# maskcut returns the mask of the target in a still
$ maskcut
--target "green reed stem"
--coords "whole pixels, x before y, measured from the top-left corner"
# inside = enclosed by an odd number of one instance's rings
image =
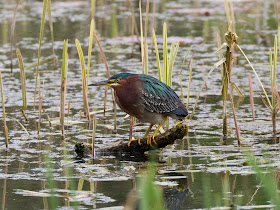
[[[91,54],[93,42],[94,30],[95,24],[94,19],[91,20],[90,33],[89,39],[88,54],[88,58],[87,73],[86,86],[88,92],[88,85],[89,77],[89,73],[91,62]]]
[[[49,24],[51,36],[52,46],[53,61],[54,69],[57,69],[57,59],[55,55],[54,39],[53,23],[52,21],[51,6],[51,0],[48,0],[48,4],[47,6],[49,18]]]
[[[144,75],[145,71],[145,51],[144,46],[143,31],[142,15],[141,0],[139,1],[139,5],[140,21],[140,26],[141,42],[141,50],[142,66],[142,72]]]
[[[188,109],[189,105],[190,91],[191,86],[192,74],[192,57],[190,60],[190,64],[189,79],[188,89],[187,102],[186,106]]]
[[[13,46],[14,38],[14,34],[16,23],[16,16],[18,9],[19,4],[22,3],[22,0],[19,0],[16,5],[15,10],[14,8],[14,13],[11,25],[10,40],[10,63],[11,73],[13,70],[13,62],[12,64],[13,56]]]
[[[63,52],[62,57],[61,77],[61,84],[60,101],[60,117],[61,131],[63,135],[64,133],[64,128],[65,110],[66,90],[67,85],[67,81],[68,63],[68,52],[67,54],[68,48],[68,40],[64,40]]]
[[[158,74],[159,80],[162,81],[161,67],[159,53],[157,43],[156,36],[154,28],[152,32],[153,36],[153,38],[156,54],[157,60]]]
[[[84,55],[82,49],[78,40],[76,39],[75,41],[79,57],[80,61],[81,72],[82,82],[83,101],[84,107],[84,112],[87,116],[88,120],[91,121],[90,116],[89,107],[87,97],[86,79],[86,75],[85,64]]]
[[[0,80],[1,94],[2,106],[3,114],[4,126],[5,136],[5,140],[6,148],[8,148],[8,128],[6,122],[6,115],[5,108],[4,93],[3,88],[2,77],[1,70],[0,72]]]
[[[49,57],[49,58],[42,60],[39,62],[39,66],[49,62],[53,60],[54,59],[56,58],[54,57]],[[38,62],[34,63],[30,65],[25,67],[25,70],[28,70],[34,67],[37,67],[38,63],[36,63]]]
[[[26,88],[26,78],[25,74],[24,65],[22,57],[22,55],[19,49],[17,48],[16,52],[19,64],[20,72],[21,86],[22,92],[23,108],[25,110],[27,109],[27,105]]]
[[[96,2],[96,0],[91,0],[91,18],[93,19],[95,16]]]
[[[147,38],[148,26],[148,22],[149,6],[149,0],[146,0],[146,11],[145,26],[144,44],[144,48],[145,56],[144,55],[145,61],[145,69],[144,73],[147,74],[148,74],[148,49]]]
[[[45,21],[46,11],[48,0],[43,0],[43,10],[41,20],[40,34],[39,39],[39,44],[37,60],[36,77],[35,85],[34,98],[34,104],[33,109],[35,109],[35,104],[37,88],[38,83],[39,69],[40,57],[41,53],[41,49],[43,34]]]
[[[92,119],[93,123],[93,127],[92,140],[92,156],[94,156],[95,144],[96,129],[96,114],[93,115],[93,121]]]
[[[163,71],[163,82],[167,84],[167,75],[168,69],[167,71],[168,65],[168,56],[167,39],[167,27],[165,22],[164,21],[163,30],[163,69],[162,67]]]

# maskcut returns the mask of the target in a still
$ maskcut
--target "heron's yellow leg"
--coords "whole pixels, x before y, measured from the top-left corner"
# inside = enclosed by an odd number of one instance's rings
[[[150,125],[146,133],[145,134],[144,138],[146,138],[150,132],[154,124],[150,124]]]
[[[167,119],[167,118],[166,116],[155,131],[151,137],[152,140],[153,138],[153,142],[156,144],[157,144],[154,138],[155,138],[156,135]],[[151,141],[150,139],[150,143],[151,145]]]

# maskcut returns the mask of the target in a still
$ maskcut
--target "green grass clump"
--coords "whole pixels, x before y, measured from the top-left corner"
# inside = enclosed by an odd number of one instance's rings
[[[153,183],[155,178],[155,162],[150,162],[148,168],[146,176],[142,177],[140,181],[140,210],[155,209],[160,210],[164,210],[164,203],[163,194],[161,188]]]

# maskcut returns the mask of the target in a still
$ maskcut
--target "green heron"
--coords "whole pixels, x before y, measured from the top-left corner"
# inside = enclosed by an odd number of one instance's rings
[[[104,85],[111,86],[114,90],[116,102],[121,109],[128,114],[137,118],[141,122],[146,122],[151,123],[144,137],[145,138],[147,137],[150,131],[155,123],[159,125],[153,135],[149,136],[147,143],[151,145],[151,139],[155,142],[154,138],[160,128],[165,122],[168,116],[176,119],[182,122],[187,115],[188,111],[174,90],[164,83],[157,79],[151,76],[143,74],[120,73],[113,76],[106,80],[91,84],[91,86],[99,86]],[[140,137],[138,141],[140,145]],[[131,141],[127,144],[130,145]]]

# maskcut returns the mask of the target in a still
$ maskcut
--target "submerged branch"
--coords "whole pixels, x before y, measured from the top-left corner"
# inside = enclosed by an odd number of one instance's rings
[[[144,138],[140,140],[140,144],[138,144],[138,140],[134,141],[133,140],[130,145],[129,147],[127,143],[121,143],[115,146],[104,148],[97,149],[95,152],[96,155],[113,155],[117,156],[126,155],[145,154],[143,153],[147,151],[166,147],[166,146],[174,143],[176,139],[181,139],[186,135],[187,131],[187,126],[181,123],[177,123],[174,127],[166,131],[166,132],[155,137],[155,139],[156,145],[152,140],[152,145],[148,145],[147,142],[147,138]],[[91,152],[91,145],[85,145],[82,143],[77,143],[75,146],[75,151],[78,157],[82,158],[87,156],[92,153]]]

